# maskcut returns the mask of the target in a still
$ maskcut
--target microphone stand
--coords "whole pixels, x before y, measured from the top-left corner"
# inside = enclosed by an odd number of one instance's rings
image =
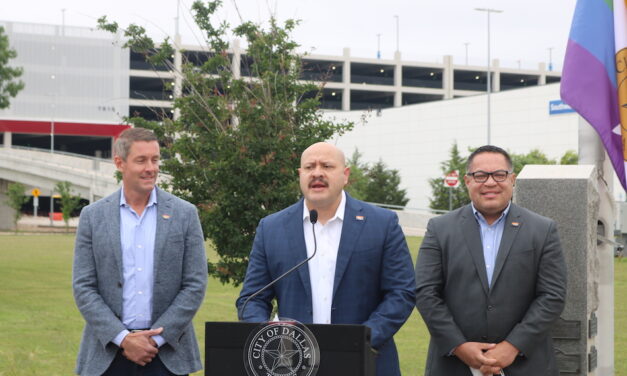
[[[311,256],[302,261],[290,269],[268,284],[257,291],[246,299],[242,307],[238,312],[238,319],[243,322],[243,315],[246,306],[251,299],[257,296],[264,291],[275,284],[286,276],[306,263],[312,259],[316,255],[317,249],[317,244],[315,230],[315,224],[317,221],[318,215],[317,211],[314,209],[310,211],[310,221],[312,225],[312,229],[314,241],[314,250]]]

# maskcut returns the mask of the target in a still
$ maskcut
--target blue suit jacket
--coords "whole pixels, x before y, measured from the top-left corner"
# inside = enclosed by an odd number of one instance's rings
[[[335,272],[331,318],[332,324],[364,324],[372,329],[372,346],[379,351],[377,358],[377,375],[400,375],[397,351],[392,337],[408,318],[415,303],[415,280],[411,258],[395,213],[356,200],[347,195],[346,206]],[[303,199],[296,204],[262,219],[258,226],[245,280],[237,305],[238,309],[249,296],[307,257],[303,226]],[[249,302],[242,316],[245,321],[259,322],[268,320],[272,310],[271,300],[277,298],[279,317],[292,318],[304,323],[312,323],[312,294],[308,267],[305,265]]]

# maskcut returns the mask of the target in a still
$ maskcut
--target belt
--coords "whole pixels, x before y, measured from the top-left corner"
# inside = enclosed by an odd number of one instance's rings
[[[128,328],[129,332],[134,333],[140,332],[148,330],[150,330],[150,328],[145,328],[143,329],[129,329]]]

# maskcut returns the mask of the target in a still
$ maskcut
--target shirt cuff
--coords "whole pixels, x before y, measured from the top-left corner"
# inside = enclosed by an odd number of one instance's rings
[[[158,346],[159,348],[166,343],[165,339],[160,335],[156,335],[151,337],[157,344],[157,348]]]
[[[111,341],[119,347],[121,347],[121,344],[125,337],[131,333],[126,329],[122,331]]]

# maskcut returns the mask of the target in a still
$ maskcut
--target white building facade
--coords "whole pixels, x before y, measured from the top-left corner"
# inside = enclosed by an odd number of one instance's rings
[[[338,120],[347,120],[356,122],[353,130],[333,141],[349,156],[358,148],[365,162],[384,161],[388,167],[399,170],[401,178],[401,188],[407,189],[408,208],[428,209],[431,190],[428,179],[442,176],[440,163],[449,159],[450,148],[456,142],[462,155],[468,156],[468,148],[475,148],[487,144],[487,95],[479,95],[382,110],[378,115],[376,111],[367,113],[365,123],[361,120],[364,116],[364,111],[334,112],[328,115]],[[567,150],[578,151],[578,115],[560,104],[559,83],[491,94],[491,144],[499,146],[511,152],[526,153],[533,149],[539,149],[551,158],[559,159]]]

